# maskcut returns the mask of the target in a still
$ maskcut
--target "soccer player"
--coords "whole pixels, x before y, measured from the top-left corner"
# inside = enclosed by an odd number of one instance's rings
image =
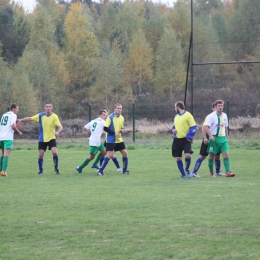
[[[197,128],[196,123],[193,117],[189,112],[185,110],[185,105],[181,100],[175,103],[176,117],[175,115],[172,129],[173,137],[172,152],[172,156],[176,158],[178,168],[181,174],[181,179],[186,178],[186,173],[188,178],[192,176],[189,170],[189,168],[191,161],[191,144],[192,140],[196,133]],[[182,154],[183,150],[185,154],[185,168],[184,170],[182,159]]]
[[[105,157],[106,151],[104,145],[100,140],[101,136],[102,135],[104,130],[103,130],[106,117],[106,113],[104,110],[100,110],[102,111],[99,111],[99,117],[86,124],[83,129],[89,133],[90,135],[89,141],[90,151],[88,158],[86,158],[80,166],[76,167],[76,170],[80,173],[82,173],[82,169],[86,166],[87,166],[90,161],[94,159],[96,154],[100,151],[103,157],[104,155]]]
[[[207,152],[209,153],[209,157],[208,164],[210,172],[210,176],[214,178],[216,177],[213,171],[214,157],[217,153],[222,153],[225,168],[226,172],[226,177],[234,177],[235,173],[231,172],[230,167],[229,152],[228,154],[229,149],[228,140],[229,139],[228,132],[228,120],[227,116],[223,111],[224,105],[224,101],[220,100],[215,101],[216,107],[216,111],[215,111],[208,115],[204,124],[203,129],[209,137],[209,142]]]
[[[0,125],[0,147],[2,151],[2,154],[0,162],[0,175],[3,176],[7,176],[7,172],[6,172],[8,165],[9,157],[13,144],[14,135],[14,131],[15,131],[21,136],[22,134],[17,127],[16,123],[17,119],[17,114],[19,111],[19,106],[16,104],[12,104],[9,111],[2,115]]]
[[[208,144],[208,140],[209,136],[205,133],[202,126],[202,132],[203,138],[200,150],[200,156],[197,160],[194,166],[194,168],[192,172],[192,176],[195,177],[200,177],[197,173],[202,163],[208,155],[207,150]],[[217,176],[223,176],[226,175],[222,173],[220,169],[221,167],[220,157],[220,153],[219,153],[215,155],[215,159],[216,173]],[[212,105],[212,109],[214,112],[216,108],[216,104],[214,102]],[[203,126],[206,120],[208,118],[206,117],[203,124]]]
[[[45,111],[31,117],[26,117],[22,119],[18,120],[21,122],[27,122],[29,121],[38,122],[39,124],[40,131],[38,141],[39,139],[38,146],[39,155],[38,162],[39,170],[38,174],[40,175],[43,174],[43,160],[44,154],[48,146],[50,151],[52,151],[54,166],[54,170],[56,174],[60,174],[61,173],[58,168],[58,157],[56,139],[59,135],[63,129],[58,116],[54,113],[52,111],[53,107],[51,103],[46,103],[44,109]],[[58,127],[57,131],[56,132],[56,127]]]
[[[91,166],[91,168],[95,168],[99,170],[100,167],[98,165],[99,162],[101,167],[101,164],[102,166],[103,160],[105,155],[104,155],[100,152],[96,158],[94,162]],[[114,153],[114,155],[112,159],[114,163],[117,168],[117,172],[122,172],[122,168],[121,168],[117,158]],[[106,119],[109,114],[109,112],[108,108],[104,107],[101,109],[106,112]],[[104,147],[106,147],[106,142],[105,140]]]
[[[131,174],[128,170],[128,154],[124,143],[121,135],[124,131],[124,117],[121,115],[122,111],[122,105],[118,103],[114,105],[114,113],[110,114],[107,118],[104,127],[104,131],[108,132],[107,133],[106,142],[106,152],[107,150],[106,156],[104,159],[103,163],[98,172],[98,175],[104,175],[103,172],[110,159],[112,159],[116,151],[120,151],[123,157],[122,159],[123,161],[123,174]]]

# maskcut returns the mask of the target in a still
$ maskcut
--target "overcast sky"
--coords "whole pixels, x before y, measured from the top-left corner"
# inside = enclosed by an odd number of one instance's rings
[[[16,0],[16,2],[21,3],[24,7],[24,9],[28,11],[32,11],[35,6],[36,3],[35,0]],[[176,1],[177,0],[153,0],[153,2],[158,3],[164,3],[168,5],[168,6],[172,6],[174,4],[172,3]],[[96,0],[96,2],[99,2],[99,0]]]

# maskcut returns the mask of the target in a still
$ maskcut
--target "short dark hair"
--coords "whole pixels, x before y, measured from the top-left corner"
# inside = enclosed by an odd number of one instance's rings
[[[107,107],[104,107],[101,109],[106,111],[109,112],[109,109]]]
[[[184,102],[180,101],[178,101],[175,103],[176,107],[180,107],[179,108],[184,110],[185,108]]]
[[[103,115],[101,114],[106,113],[106,111],[104,110],[100,110],[99,113],[99,115]]]
[[[11,111],[16,108],[17,108],[18,105],[14,103],[13,104],[12,103],[10,107]]]
[[[217,100],[213,103],[215,103],[215,106],[217,106],[217,104],[223,104],[224,106],[224,101],[222,100]]]

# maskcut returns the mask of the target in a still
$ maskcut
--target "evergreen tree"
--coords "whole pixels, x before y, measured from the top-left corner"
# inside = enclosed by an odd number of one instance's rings
[[[91,102],[99,103],[103,103],[107,104],[112,101],[116,102],[119,98],[121,99],[125,92],[122,88],[120,88],[122,81],[122,59],[121,54],[118,43],[116,41],[111,48],[109,41],[105,41],[101,44],[100,55],[97,61],[95,72],[96,76],[95,83],[91,88],[90,96]]]
[[[122,51],[124,55],[126,55],[131,41],[133,36],[138,30],[142,28],[143,16],[144,14],[138,10],[136,10],[133,2],[124,2],[121,8],[119,9],[118,14],[117,31],[118,29],[118,38],[121,45]]]
[[[166,29],[164,35],[159,43],[159,47],[156,59],[156,90],[164,94],[172,101],[175,93],[182,90],[184,88],[185,78],[185,70],[183,60],[183,55],[180,43],[177,41],[177,37],[175,33],[172,29]]]
[[[24,13],[21,8],[10,4],[8,5],[4,5],[0,10],[0,41],[2,44],[2,55],[6,61],[12,64],[16,64],[17,60],[22,54],[29,40],[29,32],[30,28]]]
[[[167,14],[166,16],[161,9],[153,3],[151,2],[146,2],[144,6],[145,6],[146,10],[145,18],[143,24],[143,30],[145,34],[146,38],[153,50],[153,55],[157,55],[156,54],[158,47],[159,40],[160,40],[164,32],[164,28],[166,27],[169,22],[167,18]]]
[[[223,16],[220,12],[216,12],[212,17],[212,22],[213,26],[217,33],[219,41],[222,43],[226,43],[228,40],[228,31],[227,26],[225,20]]]

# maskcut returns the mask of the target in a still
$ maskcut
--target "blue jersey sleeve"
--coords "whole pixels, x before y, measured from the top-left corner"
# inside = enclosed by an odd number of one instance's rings
[[[187,139],[193,139],[193,138],[195,135],[197,130],[197,126],[196,125],[191,127],[190,127],[189,131],[186,136]]]

